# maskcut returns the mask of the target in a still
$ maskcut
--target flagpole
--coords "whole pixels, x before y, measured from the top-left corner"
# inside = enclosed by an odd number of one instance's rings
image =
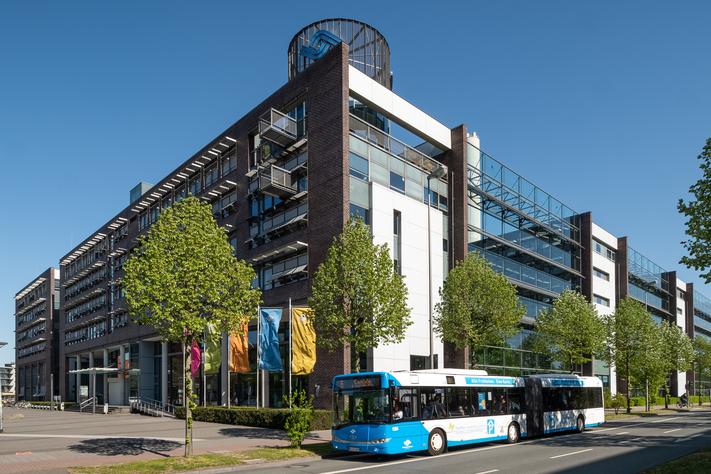
[[[203,398],[203,406],[206,407],[206,378],[205,361],[207,353],[206,334],[205,329],[203,329],[203,336],[202,361],[203,382],[202,386]]]
[[[257,331],[257,355],[256,376],[257,384],[255,394],[255,399],[257,408],[260,408],[259,402],[260,382],[259,374],[260,372],[260,350],[261,342],[260,337],[261,315],[261,308],[262,307],[258,306]]]
[[[288,369],[289,377],[289,396],[292,397],[292,379],[293,357],[293,314],[292,301],[290,296],[289,301],[289,371]]]

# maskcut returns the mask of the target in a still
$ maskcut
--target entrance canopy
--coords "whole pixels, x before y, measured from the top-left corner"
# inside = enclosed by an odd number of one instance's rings
[[[91,368],[74,370],[70,370],[68,374],[117,374],[122,372],[120,369],[114,368],[94,367],[96,368]],[[123,373],[128,373],[134,375],[140,375],[140,369],[124,369]]]

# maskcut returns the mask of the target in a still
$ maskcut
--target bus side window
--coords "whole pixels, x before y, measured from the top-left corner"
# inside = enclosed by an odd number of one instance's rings
[[[415,419],[419,418],[420,405],[418,402],[417,389],[407,388],[399,388],[396,402],[398,402],[403,413],[403,419]]]
[[[524,409],[523,405],[522,388],[508,388],[507,391],[507,396],[508,414],[519,414],[523,413]]]
[[[447,388],[447,411],[450,417],[457,417],[470,416],[469,390],[466,388]]]
[[[508,412],[505,393],[507,389],[501,388],[492,388],[492,408],[493,414],[507,414]]]

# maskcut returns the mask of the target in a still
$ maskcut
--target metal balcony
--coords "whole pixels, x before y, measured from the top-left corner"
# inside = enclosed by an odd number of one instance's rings
[[[271,109],[259,118],[259,133],[261,138],[277,144],[284,148],[288,147],[297,141],[297,124],[296,120],[274,109]]]
[[[259,187],[262,193],[274,197],[284,200],[296,194],[297,190],[296,182],[292,182],[292,178],[290,172],[274,165],[270,165],[259,172]]]

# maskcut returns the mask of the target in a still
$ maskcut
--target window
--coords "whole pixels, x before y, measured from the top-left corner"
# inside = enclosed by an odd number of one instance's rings
[[[677,315],[681,315],[680,316],[683,314],[683,310],[681,308],[677,308]]]
[[[182,186],[177,187],[175,191],[175,202],[179,202],[185,199],[186,195],[186,190],[184,185],[180,185]]]
[[[218,179],[218,169],[216,164],[214,164],[205,170],[205,188],[209,187],[216,183]]]
[[[399,388],[396,396],[393,402],[399,404],[400,408],[403,413],[403,417],[402,420],[419,419],[420,404],[418,402],[417,388]],[[395,413],[394,409],[392,413]]]
[[[395,271],[398,275],[402,275],[401,269],[402,263],[401,236],[402,231],[401,226],[401,213],[395,209],[394,214],[394,224],[393,231],[394,235],[393,237],[394,241],[393,242],[394,264]]]
[[[156,223],[158,219],[160,211],[160,207],[159,205],[155,205],[151,208],[150,213],[150,219],[151,223]]]
[[[144,212],[140,215],[139,224],[139,230],[141,230],[149,226],[149,217],[148,212]]]
[[[596,268],[595,267],[593,272],[595,276],[602,279],[603,280],[608,281],[611,279],[610,278],[609,274],[603,271]]]
[[[222,159],[222,176],[225,176],[236,169],[236,155],[233,154]]]
[[[602,297],[598,295],[594,295],[593,300],[596,304],[599,304],[608,307],[610,306],[610,300],[606,298]]]
[[[466,388],[447,388],[447,394],[446,398],[447,402],[447,412],[450,417],[458,417],[471,416],[470,391]]]
[[[685,300],[685,293],[682,291],[678,289],[677,290],[677,295],[678,299],[683,300],[681,301]]]
[[[202,190],[202,182],[200,176],[196,176],[196,177],[190,180],[189,183],[189,192],[194,196],[201,192]]]
[[[402,194],[406,193],[405,192],[405,178],[402,176],[392,171],[390,173],[390,188]]]
[[[615,261],[615,252],[604,245],[597,242],[593,242],[595,252],[599,254],[612,261]]]
[[[446,418],[447,414],[445,408],[447,405],[447,400],[445,390],[444,388],[438,388],[422,387],[420,390],[420,402],[422,410],[422,419],[437,419]]]

